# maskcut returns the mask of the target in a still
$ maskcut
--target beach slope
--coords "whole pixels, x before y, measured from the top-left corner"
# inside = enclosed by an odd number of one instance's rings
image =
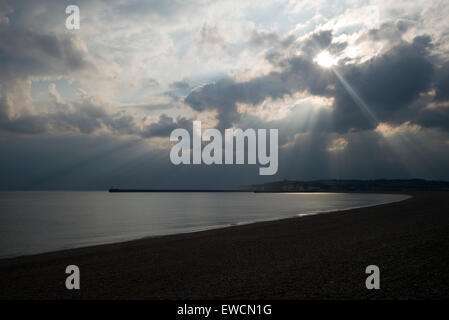
[[[122,243],[84,248],[10,259],[0,260],[0,299],[256,299],[436,299],[449,297],[449,192],[423,192],[413,194],[413,198],[395,203],[312,216],[251,224],[201,232],[144,239]],[[65,286],[65,267],[74,264],[81,270],[81,290],[67,290]],[[365,285],[365,267],[375,264],[380,268],[380,290],[366,290]]]

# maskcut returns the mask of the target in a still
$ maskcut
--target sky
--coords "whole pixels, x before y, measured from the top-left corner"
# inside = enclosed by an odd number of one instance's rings
[[[277,180],[416,178],[449,180],[449,1],[413,1],[291,1],[271,0],[249,1],[202,1],[110,0],[106,1],[16,0],[0,0],[0,189],[104,189],[112,186],[186,188],[190,187],[225,188]],[[193,120],[202,120],[203,129],[252,128],[279,129],[279,169],[274,176],[259,176],[259,165],[173,165],[170,161],[170,132],[179,127],[191,131]],[[80,30],[68,30],[65,26],[67,5],[77,5],[80,10]]]

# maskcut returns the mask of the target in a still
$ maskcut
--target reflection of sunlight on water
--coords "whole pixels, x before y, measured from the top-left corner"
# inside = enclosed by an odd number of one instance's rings
[[[319,213],[317,212],[313,213],[303,213],[297,214],[298,217],[302,217],[307,216],[316,215]]]
[[[301,191],[299,192],[280,192],[280,194],[289,194],[294,195],[292,194],[301,195],[315,195],[332,194],[338,194],[340,193],[332,192],[307,192]]]

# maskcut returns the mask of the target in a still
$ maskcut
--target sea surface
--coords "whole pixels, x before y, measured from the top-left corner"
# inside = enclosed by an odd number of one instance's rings
[[[97,191],[78,192],[74,191],[9,191],[0,193],[0,258],[33,254],[71,248],[123,241],[145,237],[190,232],[227,226],[299,216],[399,201],[408,198],[408,195],[339,193],[187,193],[112,193]]]

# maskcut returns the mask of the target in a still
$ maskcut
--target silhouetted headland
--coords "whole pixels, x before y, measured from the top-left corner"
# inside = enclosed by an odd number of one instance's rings
[[[340,180],[335,179],[331,180],[296,181],[286,180],[253,185],[239,187],[240,190],[259,192],[387,192],[396,191],[400,192],[413,191],[445,191],[449,190],[449,181],[439,181],[420,179],[388,179],[366,180]]]

